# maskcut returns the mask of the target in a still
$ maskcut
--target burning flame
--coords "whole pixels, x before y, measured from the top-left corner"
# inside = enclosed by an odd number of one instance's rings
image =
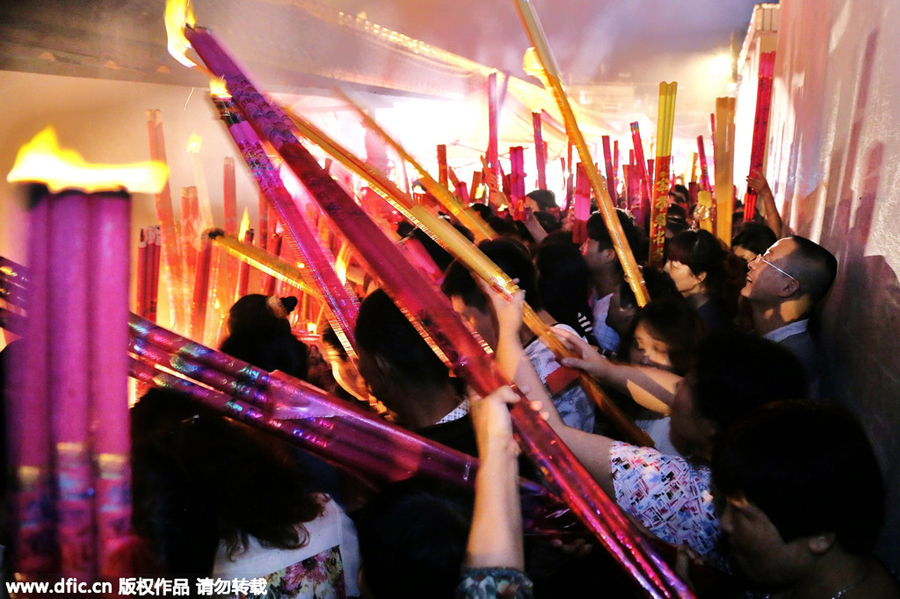
[[[220,78],[212,78],[209,83],[210,93],[212,96],[220,98],[229,98],[230,96],[224,79]]]
[[[545,89],[551,89],[551,85],[545,69],[534,47],[529,47],[526,51],[523,58],[523,69],[527,74],[540,80]]]
[[[192,133],[189,139],[187,147],[187,152],[197,154],[201,151],[202,139],[197,133]]]
[[[55,130],[48,126],[20,148],[14,165],[7,177],[9,183],[44,183],[53,193],[68,189],[80,189],[88,193],[125,188],[132,192],[145,193],[158,193],[163,187],[169,174],[164,163],[156,161],[122,165],[88,164],[76,151],[60,148]]]
[[[250,227],[250,221],[248,211],[245,207],[245,209],[241,221],[238,236],[239,240],[243,241],[246,234]]]
[[[180,63],[192,69],[197,64],[186,56],[186,52],[191,46],[184,33],[185,26],[194,27],[196,23],[192,8],[192,0],[167,0],[165,15],[165,19],[168,41],[168,52]]]
[[[316,335],[317,333],[317,323],[312,322],[308,322],[307,325],[307,332],[312,335]]]

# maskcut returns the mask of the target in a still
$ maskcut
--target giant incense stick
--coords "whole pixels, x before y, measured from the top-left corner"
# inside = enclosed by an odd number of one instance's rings
[[[763,171],[766,147],[768,138],[768,127],[774,69],[775,52],[763,52],[759,57],[757,99],[755,114],[750,163],[750,173]],[[745,198],[744,217],[744,222],[751,222],[754,217],[756,204],[756,192],[750,188]]]
[[[534,139],[534,147],[536,162],[537,184],[538,189],[547,189],[546,176],[547,146],[543,140],[542,129],[542,112],[533,112],[532,116]]]
[[[657,140],[654,182],[651,201],[650,238],[650,248],[649,263],[657,267],[661,267],[664,261],[665,230],[668,204],[668,192],[670,185],[671,148],[674,125],[674,115],[677,86],[676,82],[669,83],[661,82],[659,88],[659,102],[657,128]]]
[[[735,98],[717,98],[716,104],[715,127],[715,174],[716,236],[726,247],[730,247],[732,234],[732,219],[734,203],[734,186],[733,179],[735,122],[734,124]]]
[[[698,158],[700,166],[700,177],[699,181],[702,191],[712,192],[709,176],[709,171],[703,136],[699,135],[697,138],[698,150]]]
[[[634,150],[633,148],[637,170],[640,176],[641,183],[639,197],[639,209],[634,211],[636,221],[639,226],[644,226],[645,221],[649,216],[645,209],[644,202],[644,197],[651,195],[651,177],[652,169],[647,169],[647,161],[645,160],[641,136],[638,122],[632,122],[630,125]]]
[[[427,322],[430,340],[479,393],[489,393],[506,382],[480,341],[474,337],[442,295],[409,266],[396,248],[296,139],[283,112],[265,100],[206,30],[188,28],[185,32],[190,43],[213,73],[223,77],[237,105],[260,136],[269,140],[278,152],[348,239],[352,240],[359,254],[379,276],[386,291],[391,293],[414,322]],[[510,411],[524,449],[539,465],[551,485],[556,488],[578,516],[596,535],[648,592],[666,588],[656,596],[671,595],[670,587],[680,584],[667,568],[656,562],[652,552],[615,505],[596,485],[589,475],[528,402],[518,402]]]
[[[574,143],[584,164],[595,197],[613,242],[613,246],[622,265],[625,276],[634,293],[639,306],[645,305],[649,299],[642,276],[617,216],[611,199],[594,164],[585,140],[578,127],[575,115],[568,100],[557,69],[536,14],[528,0],[515,0],[516,7],[542,66],[552,92],[565,122],[567,134]]]
[[[329,306],[329,321],[343,346],[350,355],[355,355],[355,337],[353,331],[358,310],[358,303],[355,296],[337,276],[333,259],[326,253],[282,182],[277,171],[262,145],[258,136],[236,111],[231,97],[218,89],[213,95],[213,99],[237,147],[244,157],[261,191],[279,214],[289,234],[288,239],[291,249],[301,256],[308,267],[309,275],[306,279]],[[241,281],[246,285],[246,277]]]
[[[610,138],[607,134],[602,137],[602,145],[604,157],[604,162],[606,173],[606,181],[608,193],[614,204],[618,204],[617,192],[615,185],[615,169],[613,165],[613,159],[610,146]]]

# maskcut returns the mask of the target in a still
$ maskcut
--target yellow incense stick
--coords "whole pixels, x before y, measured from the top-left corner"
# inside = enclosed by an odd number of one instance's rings
[[[536,14],[528,0],[515,0],[516,7],[546,76],[546,80],[562,114],[568,135],[576,147],[589,179],[595,196],[627,279],[634,293],[639,306],[645,305],[649,298],[641,272],[626,238],[607,190],[591,156],[586,142],[577,124],[576,118],[567,97],[557,69]]]
[[[734,200],[733,168],[734,164],[734,145],[735,125],[734,121],[735,107],[735,98],[717,98],[716,105],[716,121],[715,168],[716,236],[729,248],[731,244],[731,235]]]
[[[230,255],[236,257],[269,275],[279,280],[295,287],[302,292],[322,301],[322,297],[317,290],[305,281],[301,269],[277,257],[258,247],[238,241],[235,237],[223,234],[220,230],[212,230],[208,234],[212,242],[223,249]]]

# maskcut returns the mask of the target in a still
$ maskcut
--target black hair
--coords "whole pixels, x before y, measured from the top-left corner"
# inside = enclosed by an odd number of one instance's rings
[[[471,492],[436,481],[423,479],[411,479],[388,486],[354,515],[358,534],[362,570],[364,582],[376,599],[418,599],[422,597],[452,599],[458,583],[471,522],[474,497]]]
[[[690,203],[691,196],[688,188],[680,184],[676,184],[669,190],[668,195],[673,195],[677,197],[680,201],[686,205]]]
[[[536,264],[538,275],[537,282],[543,305],[549,314],[558,321],[571,327],[581,333],[585,333],[584,319],[590,322],[592,311],[588,303],[591,287],[591,276],[587,265],[578,247],[573,244],[552,243],[548,244],[541,243],[536,254]]]
[[[449,371],[442,361],[438,358],[410,321],[391,299],[383,289],[377,289],[370,294],[361,302],[355,329],[357,344],[362,348],[385,359],[407,378],[412,381],[434,383],[443,381],[449,377]]]
[[[658,269],[652,266],[647,265],[640,268],[650,300],[658,300],[681,297],[676,285],[669,274],[663,270]],[[636,306],[637,302],[633,291],[628,281],[624,280],[619,284],[620,305],[625,308]]]
[[[206,575],[211,574],[218,544],[224,541],[229,557],[237,556],[248,547],[249,536],[254,536],[263,546],[294,550],[308,543],[308,535],[302,523],[311,521],[323,514],[322,496],[308,492],[303,479],[293,467],[285,445],[241,423],[231,420],[172,391],[150,389],[131,411],[134,525],[137,533],[150,540],[167,574]]]
[[[689,230],[681,233],[666,242],[665,251],[667,261],[676,261],[687,265],[695,276],[706,273],[705,286],[714,295],[718,295],[725,280],[725,264],[726,252],[717,238],[706,230]]]
[[[666,344],[672,368],[677,374],[685,375],[694,364],[699,344],[705,332],[705,327],[697,314],[682,297],[651,301],[639,310],[632,321],[628,337],[633,339],[635,330],[642,323],[649,328],[652,336]]]
[[[545,211],[557,207],[554,191],[543,189],[536,189],[527,193],[526,196],[536,202],[540,211]]]
[[[525,246],[512,238],[503,237],[485,241],[479,244],[478,248],[512,279],[519,279],[518,287],[526,292],[525,301],[536,311],[543,309],[544,305],[537,286],[536,269]],[[463,264],[456,260],[448,269],[441,287],[442,292],[449,297],[460,297],[466,305],[483,312],[489,312],[489,300],[484,294],[474,278]]]
[[[773,342],[757,336],[731,331],[712,332],[700,345],[693,380],[693,394],[699,414],[716,424],[719,432],[723,432],[736,420],[753,409],[772,401],[790,399],[801,399],[807,396],[808,387],[803,367],[796,357],[787,349]]]
[[[810,295],[814,301],[819,301],[826,295],[835,280],[837,271],[837,261],[834,255],[820,245],[810,240],[800,236],[794,235],[789,238],[797,245],[796,250],[791,253],[788,259],[790,266],[784,269],[799,279],[804,292]]]
[[[786,401],[771,404],[746,415],[718,441],[713,453],[712,469],[715,484],[725,496],[742,495],[765,513],[775,526],[786,543],[805,536],[833,533],[841,547],[852,554],[867,554],[873,550],[884,516],[885,486],[876,457],[862,427],[851,414],[841,409],[817,406],[807,401]]]
[[[752,252],[758,255],[763,254],[777,241],[777,236],[771,228],[765,225],[751,223],[747,223],[743,228],[732,240],[732,247],[743,247]]]
[[[305,380],[308,375],[308,363],[309,351],[307,346],[293,335],[289,322],[284,314],[277,314],[269,304],[272,298],[258,294],[252,294],[241,297],[230,309],[228,322],[229,334],[222,342],[219,348],[222,352],[268,371],[279,370],[297,378]],[[297,306],[297,299],[293,297],[275,298],[285,315]]]

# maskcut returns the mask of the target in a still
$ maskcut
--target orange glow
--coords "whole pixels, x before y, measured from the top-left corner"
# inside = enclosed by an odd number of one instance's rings
[[[224,79],[220,78],[212,78],[209,83],[210,93],[213,96],[219,98],[227,98],[231,97],[227,89]]]
[[[317,324],[313,322],[308,322],[307,325],[307,332],[312,335],[316,335],[317,333]]]
[[[89,164],[76,151],[60,148],[55,131],[52,127],[47,127],[19,149],[14,166],[6,178],[9,183],[42,183],[55,193],[65,189],[80,189],[86,192],[110,191],[125,188],[132,192],[143,193],[157,193],[163,188],[168,176],[167,166],[157,161],[121,165]]]
[[[238,239],[243,240],[247,231],[249,230],[250,226],[250,221],[248,211],[245,207],[241,221],[239,229]]]
[[[550,89],[551,85],[547,77],[547,74],[534,47],[529,47],[526,51],[523,58],[523,69],[527,74],[540,80],[542,83],[545,89]]]
[[[187,153],[199,153],[201,149],[202,141],[201,137],[195,133],[192,133],[189,139],[187,147]]]
[[[192,8],[192,0],[167,0],[165,15],[165,19],[168,41],[168,52],[180,63],[190,68],[197,64],[186,56],[186,52],[191,46],[184,34],[185,26],[194,27],[196,23]]]

